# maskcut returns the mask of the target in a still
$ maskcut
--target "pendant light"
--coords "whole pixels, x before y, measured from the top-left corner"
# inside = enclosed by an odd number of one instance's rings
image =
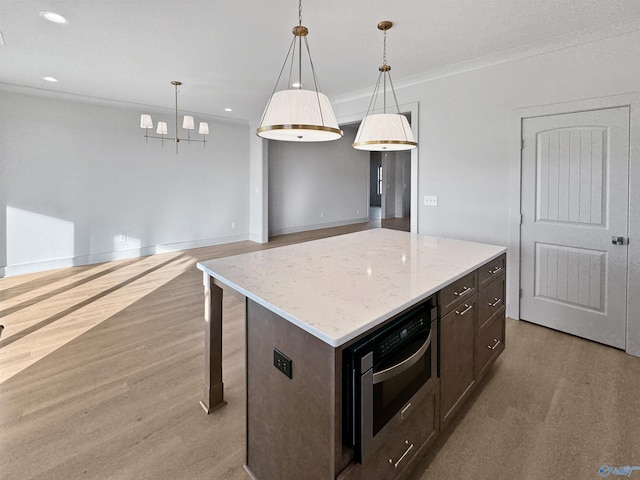
[[[391,79],[390,72],[391,67],[386,63],[386,32],[394,25],[389,21],[381,21],[377,27],[384,32],[383,65],[379,67],[379,74],[372,98],[365,117],[361,123],[352,146],[356,149],[372,151],[396,151],[413,149],[417,147],[417,143],[414,138],[406,116],[400,113],[396,96]],[[387,81],[388,80],[395,104],[395,113],[387,113],[387,101],[386,97]],[[380,87],[381,81],[383,85],[383,113],[373,114]]]
[[[297,142],[315,142],[336,140],[342,137],[343,133],[339,127],[331,105],[327,96],[318,91],[318,83],[307,40],[308,29],[302,25],[301,0],[299,0],[299,24],[293,28],[293,39],[271,96],[262,116],[259,126],[256,131],[257,135],[266,139]],[[302,61],[303,39],[310,65],[314,90],[306,90],[302,88]],[[287,88],[276,92],[276,90],[289,60],[291,56]],[[292,84],[292,76],[296,72],[298,79]],[[293,65],[297,57],[297,72]]]

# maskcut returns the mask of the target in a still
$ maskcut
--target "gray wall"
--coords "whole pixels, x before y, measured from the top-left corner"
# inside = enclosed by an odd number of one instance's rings
[[[369,153],[353,149],[351,145],[355,137],[356,129],[346,127],[343,139],[331,142],[311,143],[269,142],[269,166],[268,170],[269,186],[269,233],[273,235],[366,221],[368,216]]]
[[[0,223],[0,267],[7,265],[7,274],[134,256],[162,251],[206,245],[249,238],[249,150],[247,125],[218,122],[215,118],[196,114],[196,120],[209,120],[211,134],[205,149],[202,144],[180,144],[179,156],[175,154],[174,144],[151,140],[145,144],[139,120],[140,109],[107,106],[0,90],[0,192]],[[171,124],[171,110],[160,113],[152,113],[155,121],[162,118]]]
[[[640,91],[640,31],[598,41],[430,81],[397,89],[397,96],[400,102],[419,102],[418,229],[419,233],[505,245],[509,245],[510,225],[510,208],[512,173],[520,161],[517,146],[519,130],[513,123],[516,109],[616,95]],[[640,168],[637,149],[631,148],[631,201],[630,236],[640,231],[640,218],[635,207],[640,203]],[[627,352],[640,356],[640,301],[636,301],[637,296],[629,295]],[[640,291],[640,249],[629,243],[629,292]],[[355,114],[366,111],[368,97],[333,104],[338,118],[352,118]],[[438,195],[438,207],[425,207],[422,200],[424,195]],[[518,250],[509,250],[510,262],[518,258]],[[632,122],[631,137],[638,136],[637,124]],[[513,303],[507,303],[507,314],[513,315]],[[632,107],[632,118],[639,116]]]
[[[512,128],[511,119],[513,110],[524,107],[630,92],[640,90],[640,31],[554,52],[397,89],[398,100],[402,103],[419,102],[419,189],[418,196],[419,214],[418,228],[420,233],[487,242],[506,245],[508,236],[508,185]],[[349,118],[366,110],[370,97],[365,97],[333,104],[338,118]],[[438,207],[428,207],[423,204],[423,195],[438,195]]]

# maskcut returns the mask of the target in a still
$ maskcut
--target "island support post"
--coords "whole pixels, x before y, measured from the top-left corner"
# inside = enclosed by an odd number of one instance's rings
[[[199,402],[207,414],[225,405],[223,393],[222,370],[222,310],[223,290],[215,284],[212,277],[203,271],[203,279],[205,299],[204,306],[205,333],[204,356],[203,399]]]

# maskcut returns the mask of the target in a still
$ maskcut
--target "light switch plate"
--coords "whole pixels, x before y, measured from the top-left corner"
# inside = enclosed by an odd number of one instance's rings
[[[438,205],[438,197],[436,196],[431,196],[425,195],[424,198],[424,205],[427,206],[434,206],[434,207]]]

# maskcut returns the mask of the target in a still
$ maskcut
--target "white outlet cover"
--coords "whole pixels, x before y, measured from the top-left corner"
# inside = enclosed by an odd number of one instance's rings
[[[431,196],[425,195],[424,198],[424,205],[427,206],[437,206],[438,204],[438,197],[436,196]]]

